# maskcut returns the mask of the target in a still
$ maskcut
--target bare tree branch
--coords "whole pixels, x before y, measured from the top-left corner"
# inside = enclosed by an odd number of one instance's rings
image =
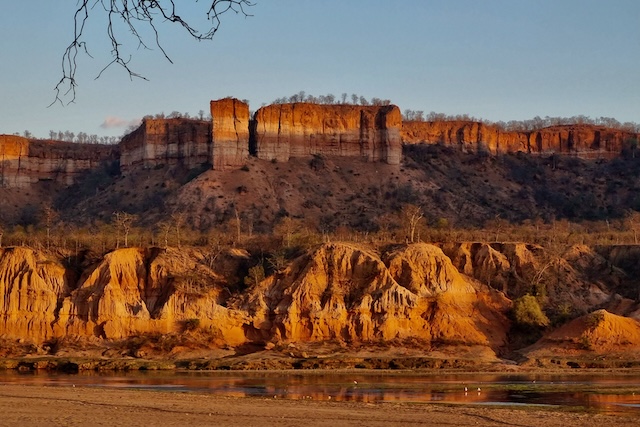
[[[78,54],[83,53],[91,57],[84,39],[85,29],[91,16],[106,15],[107,21],[107,35],[111,43],[111,52],[113,59],[101,70],[96,78],[99,78],[106,69],[115,64],[124,68],[131,78],[147,79],[132,70],[129,65],[131,58],[123,54],[121,41],[124,35],[117,31],[117,24],[124,24],[129,34],[127,35],[137,41],[139,48],[150,49],[141,35],[143,29],[153,32],[154,43],[168,61],[173,63],[160,42],[160,36],[157,23],[168,22],[180,25],[196,41],[211,40],[221,26],[221,16],[228,12],[251,16],[247,11],[249,7],[254,6],[253,0],[207,0],[203,12],[208,22],[202,29],[190,24],[187,19],[182,17],[175,0],[78,0],[78,6],[74,16],[74,37],[62,55],[62,76],[54,88],[55,98],[51,105],[58,103],[64,104],[63,98],[70,97],[69,103],[75,102],[77,85],[76,77]],[[189,0],[179,0],[183,4]]]

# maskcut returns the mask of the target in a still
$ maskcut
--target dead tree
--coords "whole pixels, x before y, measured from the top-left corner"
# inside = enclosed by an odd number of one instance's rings
[[[210,0],[203,2],[196,0],[115,0],[79,0],[74,16],[74,34],[72,40],[65,50],[62,57],[62,77],[54,88],[55,98],[52,104],[58,102],[63,103],[61,99],[68,95],[72,103],[75,99],[77,85],[76,76],[79,54],[83,53],[90,56],[85,36],[85,30],[90,23],[90,17],[106,19],[106,30],[111,46],[112,60],[103,68],[98,77],[108,68],[115,64],[124,68],[131,78],[147,79],[130,68],[131,57],[125,52],[123,39],[131,37],[138,48],[149,49],[148,41],[142,36],[146,32],[150,32],[153,44],[159,49],[168,61],[172,62],[160,41],[160,25],[166,22],[180,26],[196,41],[211,40],[220,27],[222,16],[228,12],[249,16],[247,9],[255,4],[250,0]],[[194,17],[187,17],[189,7],[183,3],[196,3],[207,20],[206,24],[196,26]]]

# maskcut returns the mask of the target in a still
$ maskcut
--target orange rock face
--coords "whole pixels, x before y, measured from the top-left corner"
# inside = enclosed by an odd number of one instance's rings
[[[399,164],[401,157],[401,114],[397,106],[383,106],[367,107],[351,105],[321,105],[304,103],[280,104],[263,107],[256,112],[255,125],[256,155],[260,158],[270,160],[287,161],[291,157],[307,157],[317,154],[356,157],[360,157],[373,161],[381,160],[391,164]]]
[[[37,342],[41,342],[55,335],[53,324],[57,316],[58,304],[69,290],[65,268],[60,264],[54,261],[48,260],[40,254],[28,248],[17,247],[0,249],[0,334],[12,338],[29,338]]]
[[[85,171],[97,168],[104,161],[118,159],[118,147],[114,145],[79,144],[57,141],[32,140],[18,136],[8,135],[0,135],[0,186],[6,187],[25,188],[40,181],[54,181],[66,185],[70,185]]]
[[[575,319],[546,335],[536,343],[523,352],[530,357],[545,355],[572,354],[588,352],[613,356],[617,352],[637,352],[640,348],[640,322],[632,318],[615,315],[601,309]]]
[[[517,152],[534,153],[552,153],[575,154],[590,157],[602,156],[607,157],[616,156],[626,149],[630,141],[638,141],[638,134],[591,125],[577,125],[555,126],[527,132],[510,132],[502,131],[496,127],[476,122],[458,121],[420,122],[411,121],[402,123],[402,139],[405,144],[424,143],[449,145],[459,147],[463,150],[474,152],[480,150],[485,150],[493,154]]]
[[[222,170],[242,166],[249,154],[249,108],[247,104],[234,98],[227,98],[215,101],[211,101],[210,108],[212,120],[213,146],[213,159],[212,163],[215,170]]]
[[[281,275],[269,278],[250,291],[246,308],[252,315],[252,333],[265,339],[299,342],[335,340],[351,342],[369,342],[383,340],[401,340],[410,338],[428,342],[445,343],[455,342],[497,348],[505,343],[508,322],[502,313],[508,305],[506,300],[497,293],[477,291],[469,280],[460,275],[440,249],[432,245],[422,244],[413,245],[389,254],[383,261],[375,254],[347,244],[327,244],[309,255],[300,258]]]
[[[147,168],[152,168],[159,165],[175,165],[180,163],[189,168],[196,167],[204,163],[210,162],[211,156],[211,133],[210,124],[204,121],[178,118],[171,119],[145,119],[139,128],[122,139],[120,146],[121,153],[120,158],[121,169],[125,173],[133,167],[140,166]]]
[[[402,248],[388,254],[382,259],[375,253],[347,244],[327,244],[297,259],[285,271],[256,284],[244,295],[231,303],[227,300],[229,284],[197,251],[166,251],[156,248],[148,249],[130,248],[113,251],[83,273],[77,282],[68,282],[73,276],[60,264],[30,249],[13,248],[0,251],[0,336],[29,339],[40,342],[52,337],[75,336],[114,340],[147,333],[179,332],[187,320],[198,319],[198,327],[209,331],[219,344],[235,346],[248,342],[364,342],[411,339],[432,343],[451,343],[483,346],[494,351],[505,344],[508,322],[503,314],[510,304],[500,293],[479,287],[456,270],[441,250],[432,245],[418,244]],[[230,252],[225,258],[244,257]]]

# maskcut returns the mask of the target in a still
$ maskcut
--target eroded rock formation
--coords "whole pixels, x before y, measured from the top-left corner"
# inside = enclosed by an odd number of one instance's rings
[[[83,173],[97,168],[105,161],[117,159],[118,153],[118,145],[80,144],[56,141],[32,140],[18,136],[8,135],[0,135],[0,187],[19,188],[25,188],[40,181],[53,181],[65,185],[70,185]]]
[[[496,292],[476,289],[472,282],[459,274],[450,261],[437,247],[425,244],[413,245],[386,255],[384,261],[374,253],[346,244],[327,244],[312,253],[296,260],[282,275],[272,276],[249,291],[246,308],[252,316],[250,333],[265,340],[301,342],[335,340],[351,342],[366,342],[410,339],[438,343],[462,342],[466,344],[489,346],[495,350],[505,344],[508,322],[503,314],[508,306],[508,301]]]
[[[0,334],[12,338],[28,338],[37,342],[41,342],[62,332],[54,329],[53,325],[57,315],[58,306],[62,299],[70,290],[70,286],[66,270],[59,262],[48,259],[41,254],[31,249],[20,247],[0,249]]]
[[[207,331],[218,340],[218,344],[235,346],[248,342],[363,342],[411,339],[435,343],[461,343],[484,346],[495,351],[505,343],[508,324],[504,314],[510,303],[500,293],[482,287],[459,273],[439,248],[424,244],[412,245],[385,255],[384,260],[374,253],[349,244],[327,244],[297,259],[284,271],[255,284],[247,293],[232,301],[228,291],[234,287],[227,279],[233,275],[218,270],[202,253],[132,248],[116,250],[85,270],[77,281],[62,264],[27,248],[4,249],[0,254],[0,337],[25,338],[40,342],[53,337],[78,336],[112,340],[148,333],[179,332],[190,319],[197,319],[197,327]],[[241,260],[245,255],[229,252],[221,265],[228,265],[231,258]]]
[[[215,101],[211,101],[210,108],[212,120],[213,168],[217,170],[223,170],[229,168],[242,166],[249,154],[249,108],[247,104],[235,98],[226,98]]]
[[[255,125],[256,155],[260,158],[269,160],[288,161],[290,157],[309,157],[315,154],[355,157],[359,157],[372,161],[384,161],[390,164],[399,164],[401,157],[401,145],[400,132],[402,124],[400,110],[395,106],[373,106],[369,107],[352,105],[321,105],[305,103],[271,105],[260,108],[255,115]]]
[[[210,124],[205,121],[180,118],[172,118],[170,119],[145,119],[139,128],[124,137],[120,144],[120,162],[121,170],[125,173],[134,167],[152,168],[161,165],[175,165],[180,163],[191,169],[211,161],[211,131]]]
[[[451,145],[472,152],[484,150],[493,154],[520,152],[540,154],[549,153],[576,154],[587,157],[608,157],[617,156],[625,149],[635,149],[639,136],[634,133],[592,125],[571,125],[555,126],[524,132],[503,131],[495,126],[469,121],[451,121],[423,122],[409,121],[402,124],[402,139],[405,144],[424,143]]]

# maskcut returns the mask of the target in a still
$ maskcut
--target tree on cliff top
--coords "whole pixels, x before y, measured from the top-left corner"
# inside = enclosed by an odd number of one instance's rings
[[[61,97],[70,96],[70,102],[75,101],[77,61],[78,54],[83,52],[90,56],[85,38],[85,29],[91,16],[106,16],[107,32],[111,45],[112,61],[107,64],[100,73],[112,65],[117,64],[124,68],[131,77],[145,78],[128,67],[131,59],[123,53],[122,32],[129,33],[140,48],[148,48],[142,34],[146,31],[152,34],[153,41],[168,61],[172,62],[160,43],[158,23],[167,22],[180,26],[196,41],[211,40],[220,27],[222,15],[230,11],[248,16],[247,9],[255,4],[252,0],[210,0],[200,3],[196,0],[207,20],[207,24],[194,24],[193,18],[186,18],[186,0],[177,1],[173,0],[78,0],[78,5],[74,15],[74,35],[72,41],[65,50],[62,59],[62,76],[54,89],[56,94],[54,102],[62,102]]]

